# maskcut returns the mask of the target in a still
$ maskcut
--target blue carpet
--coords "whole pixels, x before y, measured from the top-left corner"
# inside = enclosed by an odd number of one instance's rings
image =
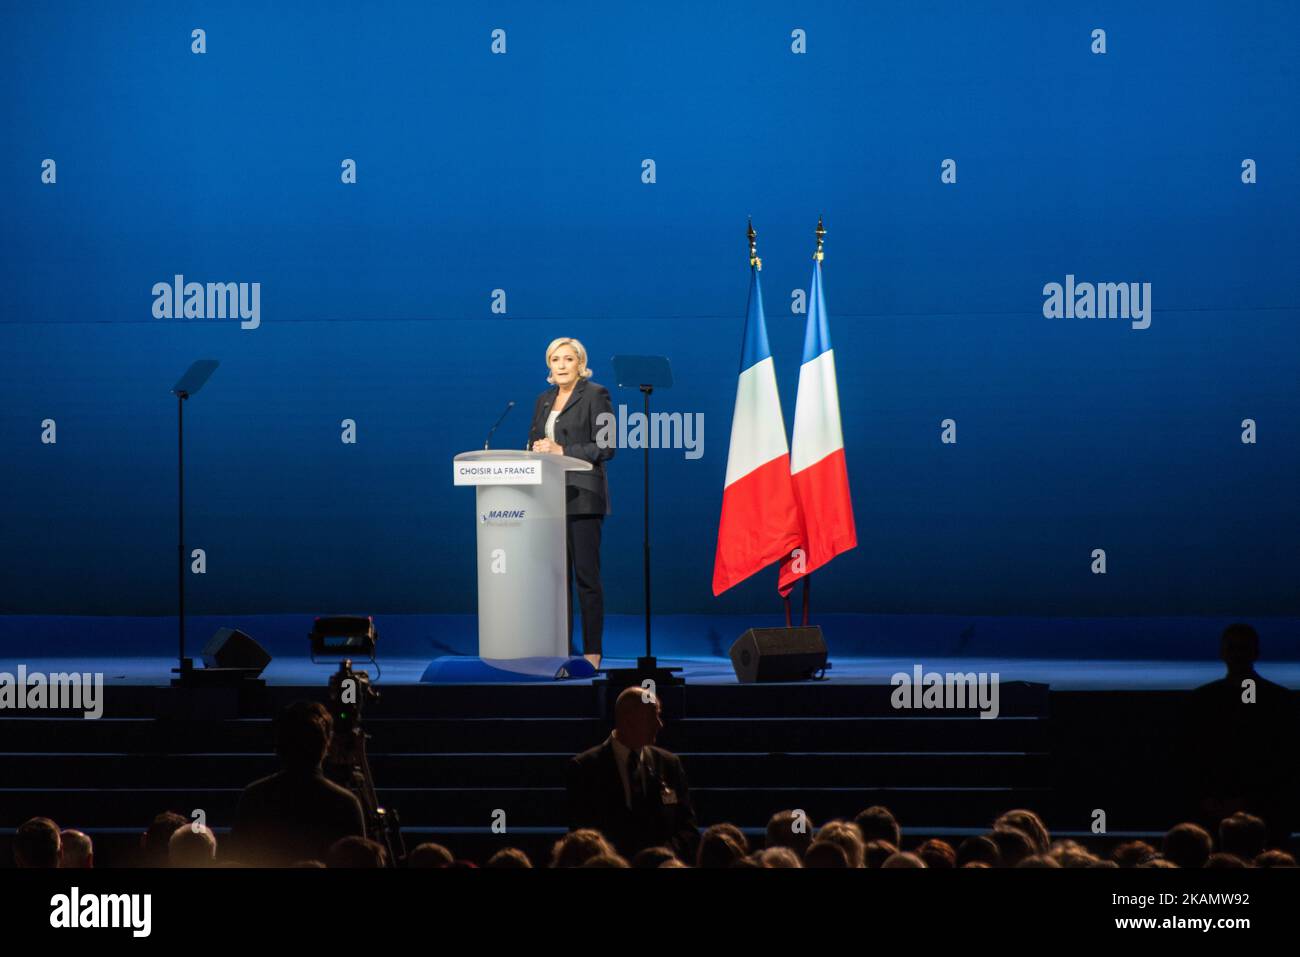
[[[552,682],[562,678],[569,680],[592,678],[595,669],[583,658],[536,657],[516,659],[508,661],[494,661],[471,656],[443,656],[430,663],[420,678],[421,683],[452,684],[489,684],[531,682]]]

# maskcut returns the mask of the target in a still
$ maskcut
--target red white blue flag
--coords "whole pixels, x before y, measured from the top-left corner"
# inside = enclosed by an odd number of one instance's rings
[[[799,509],[802,533],[799,551],[783,559],[778,581],[779,593],[787,595],[796,581],[857,544],[844,448],[835,365],[823,293],[819,243],[810,292],[803,357],[799,379],[790,462],[794,490]]]
[[[733,417],[713,577],[713,594],[717,595],[791,552],[802,541],[791,476],[791,462],[764,316],[759,275],[760,264],[751,247],[751,282],[739,377]]]

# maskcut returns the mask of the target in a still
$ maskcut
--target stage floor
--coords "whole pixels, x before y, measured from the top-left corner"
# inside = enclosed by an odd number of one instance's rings
[[[925,672],[998,673],[1001,682],[1020,681],[1049,684],[1054,691],[1186,690],[1223,677],[1224,667],[1218,661],[1092,660],[972,657],[946,658],[863,657],[834,659],[826,680],[836,684],[889,684],[891,676],[901,671],[910,674],[919,663]],[[106,685],[162,686],[171,681],[174,657],[56,657],[0,658],[0,671],[16,675],[20,664],[29,672],[65,672],[102,673]],[[327,684],[336,663],[312,663],[308,657],[277,656],[262,675],[270,685],[301,687]],[[687,683],[699,685],[736,684],[736,679],[729,660],[721,657],[660,658],[661,665],[681,667]],[[354,666],[368,671],[379,684],[417,685],[431,662],[429,658],[394,657],[381,659],[379,673],[371,662],[359,662]],[[1300,688],[1300,662],[1263,663],[1258,668],[1263,677],[1293,689]],[[602,665],[612,668],[635,667],[635,660],[607,658]],[[592,679],[568,679],[562,684],[586,684]]]

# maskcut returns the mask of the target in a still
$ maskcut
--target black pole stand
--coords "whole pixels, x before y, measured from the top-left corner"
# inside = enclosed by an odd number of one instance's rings
[[[806,627],[809,623],[810,607],[810,592],[811,574],[803,576],[802,609],[802,619],[801,624]],[[790,593],[782,597],[786,629],[792,627],[791,603]]]
[[[643,514],[643,560],[645,639],[645,657],[638,659],[638,667],[646,666],[655,667],[655,660],[652,653],[651,622],[650,526],[650,474],[649,441],[643,450],[643,487],[644,491]],[[650,424],[649,409],[650,396],[654,386],[642,385],[640,390],[643,394],[645,421]]]
[[[195,669],[193,659],[186,656],[185,578],[186,568],[185,539],[183,415],[184,403],[202,387],[219,364],[216,360],[206,359],[195,361],[170,391],[177,397],[178,427],[178,531],[177,554],[178,622],[178,666],[172,671],[179,676],[172,680],[172,685],[189,687],[214,676],[202,674],[206,669]]]
[[[192,680],[193,660],[185,655],[186,638],[185,633],[185,572],[184,525],[184,462],[183,439],[183,414],[184,402],[188,397],[188,393],[177,391],[178,426],[178,543],[177,547],[178,595],[178,682],[184,685]]]
[[[648,679],[656,687],[678,685],[685,683],[677,673],[681,668],[660,667],[652,650],[651,572],[650,523],[650,451],[647,431],[647,441],[643,450],[644,497],[643,502],[643,561],[645,654],[637,659],[636,667],[632,669],[605,669],[611,684],[626,687],[633,685],[643,686]],[[650,397],[653,391],[653,385],[641,384],[640,389],[643,395],[645,420],[649,430],[650,416]]]
[[[672,381],[666,358],[660,357],[616,357],[613,361],[622,386],[629,387],[635,382],[643,396],[643,407],[647,429],[647,440],[643,450],[643,566],[645,647],[645,655],[638,658],[636,668],[620,669],[601,669],[611,685],[621,688],[637,685],[644,687],[647,680],[653,682],[655,687],[681,685],[685,682],[677,673],[681,668],[660,666],[652,650],[651,553],[650,538],[650,449],[649,445],[650,413],[650,398],[656,385],[670,386]],[[620,369],[635,377],[629,382]],[[649,367],[642,360],[651,360]],[[648,381],[656,378],[660,381]]]

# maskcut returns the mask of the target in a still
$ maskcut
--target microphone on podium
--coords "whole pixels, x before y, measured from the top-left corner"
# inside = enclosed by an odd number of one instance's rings
[[[510,400],[502,414],[489,432],[484,444],[483,449],[487,451],[490,447],[490,441],[493,435],[504,419],[509,412],[516,404],[514,400]]]

